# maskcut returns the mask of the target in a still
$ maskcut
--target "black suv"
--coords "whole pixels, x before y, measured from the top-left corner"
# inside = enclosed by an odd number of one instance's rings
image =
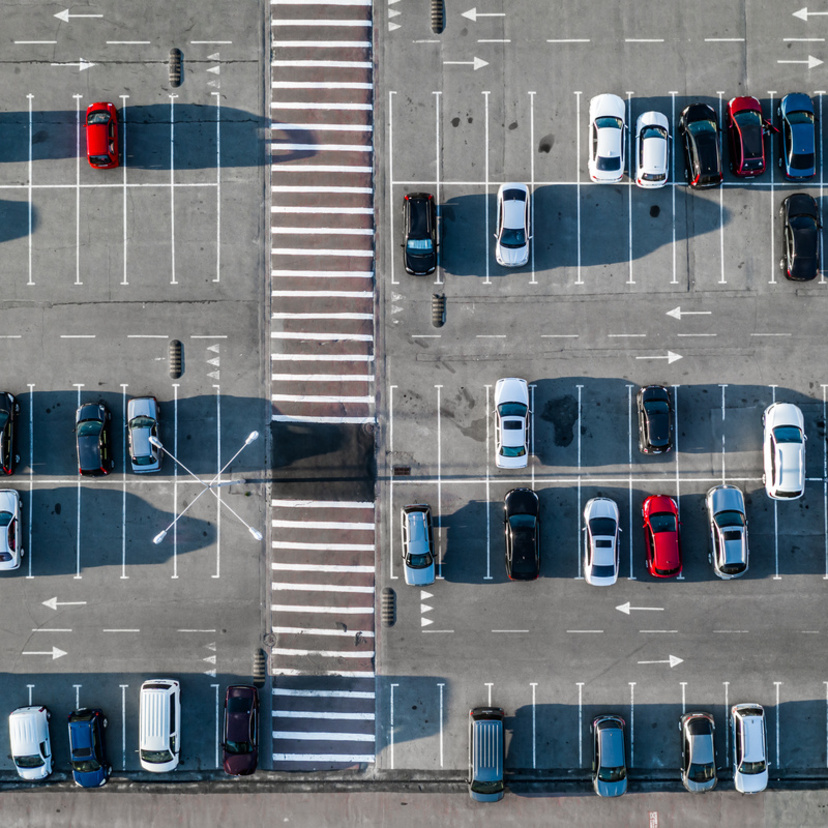
[[[19,405],[13,395],[7,392],[0,392],[0,464],[2,464],[2,473],[8,475],[13,474],[16,460],[15,450],[16,440],[16,419],[19,412]]]
[[[638,390],[637,401],[639,428],[639,448],[642,453],[654,454],[666,452],[672,450],[673,413],[670,395],[667,388],[657,385],[651,385]]]
[[[407,272],[416,275],[428,275],[436,270],[438,245],[436,223],[436,209],[433,195],[426,193],[413,193],[404,196],[403,207],[403,232],[404,264]]]
[[[687,165],[685,174],[691,187],[702,188],[719,186],[723,179],[717,115],[709,105],[701,103],[694,103],[686,107],[681,113],[679,124],[679,130],[683,138]]]
[[[819,233],[820,225],[818,204],[812,196],[804,193],[796,193],[784,199],[780,208],[780,214],[783,222],[784,256],[780,261],[780,267],[788,279],[799,281],[813,280],[819,271]]]
[[[114,465],[111,455],[111,441],[109,431],[109,423],[111,416],[103,404],[88,403],[80,406],[76,411],[75,430],[79,474],[86,476],[99,476],[109,474]]]

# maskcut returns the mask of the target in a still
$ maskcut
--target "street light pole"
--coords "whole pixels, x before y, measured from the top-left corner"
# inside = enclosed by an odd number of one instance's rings
[[[239,479],[218,482],[221,475],[246,447],[258,439],[259,435],[258,431],[252,431],[242,445],[236,452],[208,483],[193,472],[171,452],[154,436],[149,436],[149,442],[154,446],[168,455],[192,477],[203,486],[202,490],[175,518],[167,527],[156,535],[153,539],[154,544],[160,544],[176,523],[205,492],[210,491],[220,504],[226,507],[248,530],[255,540],[262,540],[262,534],[248,523],[228,504],[220,499],[215,491],[218,487],[242,484],[246,481]]]

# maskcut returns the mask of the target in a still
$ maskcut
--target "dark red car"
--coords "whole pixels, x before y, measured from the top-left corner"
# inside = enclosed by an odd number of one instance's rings
[[[92,167],[98,169],[111,169],[119,166],[119,147],[117,111],[113,103],[99,102],[90,105],[86,112],[87,154],[88,160]]]
[[[682,571],[677,503],[670,496],[655,495],[645,498],[642,509],[644,525],[647,571],[655,577],[662,578],[678,576]]]
[[[763,136],[766,130],[772,128],[769,122],[763,118],[760,102],[753,96],[734,97],[729,101],[727,109],[727,118],[730,152],[730,164],[732,172],[739,177],[752,177],[762,174],[766,167]]]
[[[232,685],[227,688],[224,709],[223,768],[228,775],[250,775],[257,769],[258,753],[259,700],[257,687],[246,685]]]

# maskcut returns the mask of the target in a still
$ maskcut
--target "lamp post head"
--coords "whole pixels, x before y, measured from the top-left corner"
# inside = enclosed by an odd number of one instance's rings
[[[258,541],[262,540],[263,537],[261,533],[254,528],[252,527],[248,527],[251,535]]]
[[[259,432],[254,430],[248,436],[245,441],[246,446],[257,440],[259,437]]]
[[[153,538],[153,543],[156,545],[160,544],[163,541],[167,534],[167,530],[163,530]]]
[[[159,449],[164,450],[164,446],[156,436],[150,435],[148,439],[150,443],[154,446]]]

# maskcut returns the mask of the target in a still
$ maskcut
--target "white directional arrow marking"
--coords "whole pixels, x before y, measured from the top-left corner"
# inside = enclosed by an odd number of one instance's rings
[[[397,29],[401,28],[401,25],[392,21],[388,21],[388,31],[393,31]]]
[[[669,365],[683,357],[671,351],[668,351],[667,355],[653,355],[637,356],[636,360],[657,360],[666,359]]]
[[[429,625],[433,623],[433,620],[425,617],[421,617],[421,627],[423,627]]]
[[[72,606],[85,605],[87,601],[58,601],[57,597],[55,597],[42,602],[44,605],[56,611],[58,606]]]
[[[713,311],[681,311],[680,306],[666,312],[667,315],[680,320],[682,316],[695,315],[711,315]]]
[[[95,66],[96,64],[85,60],[81,58],[79,62],[71,63],[52,63],[51,66],[57,66],[78,67],[79,71],[83,71]]]
[[[68,654],[64,651],[63,651],[56,647],[54,647],[49,651],[25,651],[21,654],[26,655],[47,655],[52,657],[52,661]]]
[[[784,64],[807,64],[808,69],[812,69],[823,64],[823,61],[814,57],[809,55],[808,60],[777,60],[777,63]]]
[[[668,659],[664,660],[638,661],[637,664],[669,664],[671,669],[684,661],[685,660],[669,654]]]
[[[630,614],[631,610],[640,611],[663,611],[665,608],[657,607],[632,607],[629,601],[623,604],[616,607],[616,610],[620,611],[628,615]]]
[[[424,590],[421,590],[420,596],[421,600],[424,600],[433,597],[433,594]]]
[[[463,12],[461,16],[465,17],[472,20],[472,21],[476,22],[479,17],[501,17],[505,16],[505,13],[480,13],[476,11],[476,7],[469,10],[470,11]]]
[[[828,15],[828,11],[814,12],[808,12],[807,7],[803,7],[803,8],[799,10],[792,13],[794,16],[807,22],[809,16],[824,15]]]
[[[71,14],[68,9],[65,10],[54,15],[54,16],[64,22],[69,22],[70,18],[102,18],[104,14]]]
[[[488,62],[476,57],[471,61],[443,61],[444,65],[472,65],[475,71],[485,66],[489,65]]]
[[[424,613],[432,610],[434,608],[426,604],[422,603],[421,604],[420,609],[421,613]]]

